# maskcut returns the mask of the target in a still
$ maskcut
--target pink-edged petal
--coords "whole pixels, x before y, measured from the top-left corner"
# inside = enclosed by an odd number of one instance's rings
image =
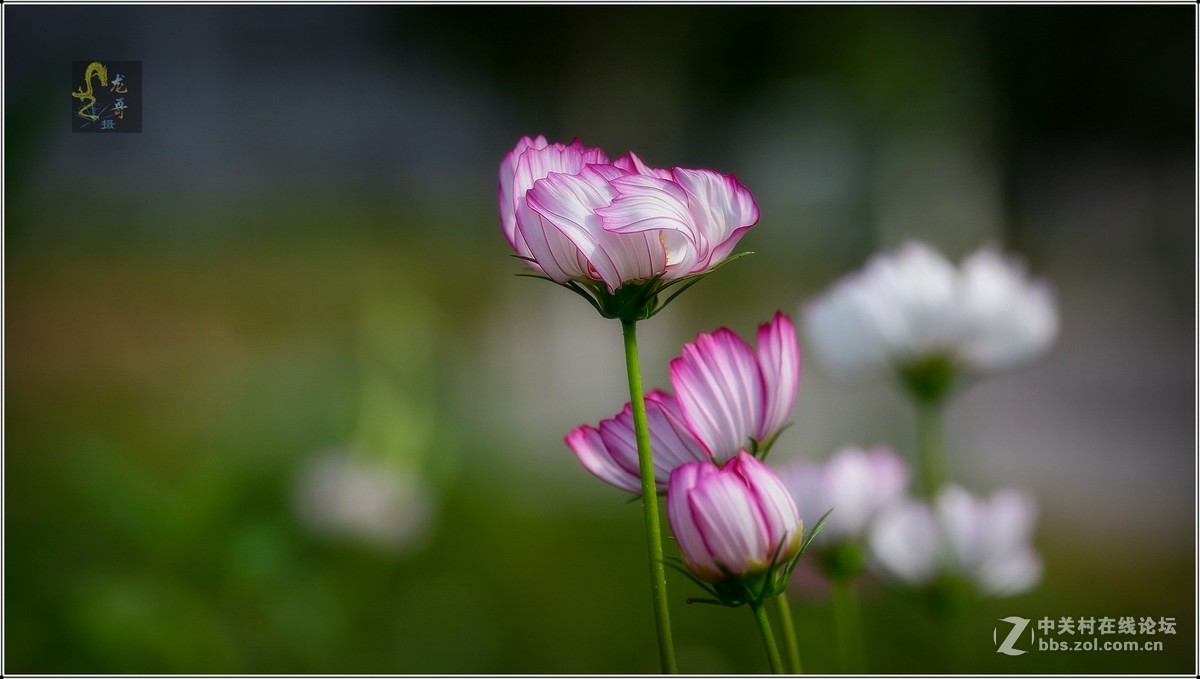
[[[725,327],[710,334],[700,334],[694,342],[685,345],[681,356],[672,361],[670,367],[671,379],[683,417],[695,437],[715,461],[723,462],[731,458],[758,434],[763,412],[764,384],[754,352],[742,339]]]
[[[711,463],[689,463],[678,468],[671,473],[668,486],[667,503],[668,520],[685,562],[696,575],[707,580],[716,581],[722,579],[723,575],[713,562],[711,553],[694,519],[689,500],[689,495],[699,480],[703,477],[718,473],[718,468]]]
[[[524,241],[526,247],[546,274],[557,282],[564,283],[572,277],[572,273],[579,269],[580,257],[554,228],[544,224],[540,216],[529,207],[527,199],[528,193],[535,183],[553,173],[573,175],[580,173],[587,164],[606,163],[608,159],[600,149],[583,147],[577,140],[571,145],[551,144],[538,148],[532,146],[524,150],[517,159],[513,181],[513,192],[515,227],[519,239]]]
[[[500,218],[503,232],[517,254],[526,257],[532,256],[529,249],[517,228],[516,217],[516,199],[514,182],[519,158],[527,148],[542,149],[548,145],[546,138],[540,135],[535,138],[522,137],[511,151],[505,156],[500,165],[498,198]]]
[[[702,243],[700,256],[695,265],[693,272],[703,271],[727,258],[745,232],[759,221],[759,208],[750,192],[732,174],[724,175],[708,170],[676,168],[672,171],[673,179],[688,195],[688,206],[692,221],[698,233],[697,242]]]
[[[744,480],[757,503],[765,524],[771,552],[767,555],[773,559],[776,547],[782,545],[779,560],[787,560],[799,549],[803,527],[796,504],[787,488],[767,465],[743,451],[728,463],[729,468]]]
[[[584,175],[582,168],[579,174],[552,173],[534,183],[526,198],[530,210],[538,214],[541,233],[527,239],[539,262],[546,256],[550,256],[562,277],[549,273],[557,282],[564,283],[569,279],[590,277],[593,269],[603,279],[607,281],[617,279],[617,264],[601,246],[595,235],[603,231],[601,218],[595,214],[595,209],[609,204],[616,195],[603,174],[592,169]]]
[[[599,426],[600,435],[603,442],[613,460],[631,475],[636,478],[640,478],[640,470],[635,432],[631,408],[627,402],[621,412],[613,418],[602,421]]]
[[[687,203],[687,196],[679,185],[670,180],[645,175],[629,174],[613,180],[612,185],[619,195],[612,205],[598,211],[605,219],[605,230],[617,233],[634,233],[655,230],[673,230],[681,232],[690,238],[694,235]]]
[[[648,425],[656,475],[662,490],[666,485],[666,479],[675,468],[690,462],[710,461],[709,456],[687,427],[683,419],[677,403],[673,397],[658,390],[653,390],[645,395]]]
[[[671,171],[669,170],[651,167],[645,164],[634,152],[630,151],[629,155],[617,159],[613,164],[623,169],[635,174],[657,177],[663,179],[671,179]]]
[[[610,204],[617,194],[610,182],[625,172],[611,165],[588,165],[577,175],[552,174],[536,182],[527,195],[528,205],[542,218],[543,226],[548,223],[578,252],[587,269],[577,263],[573,272],[569,267],[562,267],[567,278],[592,277],[592,271],[613,291],[626,281],[649,278],[665,269],[666,253],[661,241],[653,234],[611,234],[603,229],[603,220],[595,211]],[[530,238],[530,246],[536,255],[541,244]]]
[[[769,552],[772,548],[762,514],[750,490],[744,482],[734,474],[717,473],[699,479],[688,497],[693,519],[714,559],[733,575],[742,575],[764,568],[769,562]]]
[[[636,493],[640,491],[639,477],[635,474],[631,474],[621,465],[615,461],[602,441],[599,431],[587,424],[577,428],[567,435],[565,439],[568,446],[576,455],[585,468],[601,480],[623,490]]]
[[[617,234],[644,234],[658,239],[665,248],[667,280],[685,275],[693,269],[701,247],[697,240],[697,232],[687,205],[687,196],[679,186],[672,181],[652,176],[633,174],[614,179],[611,186],[619,193],[612,204],[597,211],[602,216],[605,230]]]
[[[763,377],[766,397],[762,423],[757,434],[758,440],[765,440],[776,434],[786,425],[795,401],[799,383],[801,362],[796,332],[791,320],[781,312],[777,312],[771,322],[760,326],[757,335],[757,355]]]

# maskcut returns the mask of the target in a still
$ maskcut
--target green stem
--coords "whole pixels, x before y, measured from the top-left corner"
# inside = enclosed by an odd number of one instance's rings
[[[835,624],[839,662],[842,672],[856,674],[864,672],[859,607],[852,577],[839,577],[830,579],[833,603],[833,615]]]
[[[763,638],[771,669],[774,674],[785,674],[783,663],[779,653],[765,608],[761,602],[757,602],[750,605]]]
[[[639,363],[635,322],[622,320],[626,364],[637,443],[651,582],[651,588],[662,670],[664,674],[678,673],[671,632],[666,586],[660,518],[655,477]]]
[[[788,657],[790,672],[798,675],[803,673],[798,644],[795,632],[789,603],[785,591],[775,597],[778,608],[785,649]]]
[[[919,461],[922,489],[927,497],[933,498],[947,482],[947,473],[945,460],[941,417],[942,407],[939,402],[926,401],[917,403],[917,430]]]

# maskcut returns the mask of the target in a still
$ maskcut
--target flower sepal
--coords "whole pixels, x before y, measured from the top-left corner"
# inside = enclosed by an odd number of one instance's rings
[[[701,272],[669,280],[663,280],[663,274],[644,280],[626,282],[611,293],[603,281],[583,279],[569,280],[561,285],[582,297],[604,318],[633,322],[649,319],[663,310],[681,293],[704,278],[731,262],[754,253],[749,251],[733,255],[708,269]],[[559,284],[547,275],[521,272],[516,276],[540,279]],[[513,254],[515,258],[536,264],[535,258]],[[680,286],[661,300],[662,294],[676,286]]]
[[[902,386],[918,403],[930,405],[942,404],[958,386],[960,372],[958,364],[950,355],[939,353],[923,358],[903,363],[897,369],[897,376]]]
[[[789,421],[777,431],[761,441],[754,437],[748,437],[748,452],[753,456],[761,461],[765,461],[769,452],[782,433],[791,427],[793,423]]]

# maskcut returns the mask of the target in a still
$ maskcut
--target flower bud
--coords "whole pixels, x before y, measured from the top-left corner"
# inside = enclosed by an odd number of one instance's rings
[[[723,467],[707,462],[689,463],[675,470],[671,475],[668,490],[668,518],[688,569],[701,580],[713,583],[780,570],[789,570],[800,550],[803,527],[795,503],[785,487],[766,465],[745,452],[741,452]],[[772,585],[768,594],[776,593]]]

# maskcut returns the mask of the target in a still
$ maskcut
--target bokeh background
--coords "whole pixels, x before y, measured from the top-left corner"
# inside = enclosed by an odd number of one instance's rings
[[[5,671],[62,673],[612,673],[657,671],[638,506],[586,473],[561,442],[568,429],[612,415],[626,399],[619,330],[569,293],[517,274],[496,217],[496,164],[523,133],[640,153],[649,163],[733,170],[758,198],[763,220],[742,242],[756,252],[693,289],[640,332],[647,383],[666,386],[666,363],[693,334],[725,325],[746,334],[780,308],[791,313],[880,248],[922,238],[956,258],[987,242],[1018,253],[1057,289],[1063,329],[1053,352],[1033,366],[976,384],[947,413],[953,476],[977,492],[1010,485],[1032,489],[1042,506],[1036,542],[1047,563],[1043,584],[1027,595],[983,603],[951,638],[915,599],[874,580],[863,584],[869,670],[880,672],[1192,672],[1194,668],[1194,10],[1189,6],[749,7],[75,7],[4,6],[5,146]],[[823,458],[845,443],[889,443],[911,455],[914,417],[889,384],[838,382],[807,360],[795,421],[772,459]],[[997,655],[991,638],[997,617],[1174,616],[1179,626],[1162,651]],[[683,604],[692,585],[669,575],[681,666],[689,672],[766,672],[750,613]],[[143,60],[143,133],[86,136],[68,132],[72,60]],[[807,670],[836,671],[828,594],[800,585],[794,598]]]

